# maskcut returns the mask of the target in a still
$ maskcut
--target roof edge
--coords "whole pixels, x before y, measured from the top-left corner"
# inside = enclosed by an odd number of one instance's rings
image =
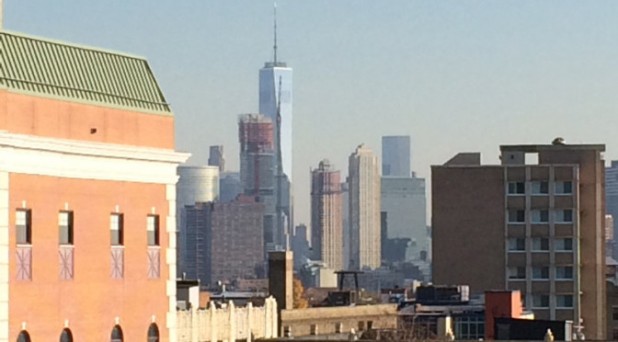
[[[52,44],[65,46],[74,48],[90,50],[97,51],[103,53],[122,56],[124,57],[146,61],[148,60],[145,57],[117,51],[110,49],[106,49],[87,45],[68,42],[55,39],[13,31],[4,29],[0,30],[0,34],[4,34],[18,37],[33,40],[41,41]]]

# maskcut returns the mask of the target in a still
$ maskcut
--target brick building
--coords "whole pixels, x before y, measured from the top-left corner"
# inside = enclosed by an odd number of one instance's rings
[[[566,145],[559,141],[551,145],[525,145],[501,146],[501,165],[481,165],[479,153],[460,153],[443,165],[432,167],[433,280],[437,283],[450,284],[469,284],[472,292],[497,289],[520,290],[526,307],[533,310],[537,319],[556,320],[572,320],[577,329],[580,317],[586,339],[604,340],[606,335],[605,288],[605,257],[604,224],[605,218],[603,145]]]
[[[207,202],[185,207],[187,226],[186,258],[184,264],[189,278],[200,279],[202,286],[206,287],[214,285],[217,281],[230,282],[238,278],[255,278],[263,267],[264,263],[263,236],[262,232],[264,205],[255,201],[252,197],[240,195],[236,200],[226,203],[219,203]]]
[[[154,340],[175,340],[176,325],[175,268],[175,199],[176,167],[189,156],[174,152],[174,118],[146,61],[142,58],[2,31],[0,35],[0,166],[0,341],[31,340],[103,340],[121,337],[127,340],[139,340],[148,335]]]

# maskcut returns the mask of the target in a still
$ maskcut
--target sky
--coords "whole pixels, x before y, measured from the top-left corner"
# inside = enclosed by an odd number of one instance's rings
[[[309,172],[325,157],[347,176],[347,157],[362,142],[379,154],[382,135],[411,135],[412,145],[412,169],[428,180],[428,199],[430,194],[430,166],[442,164],[458,152],[482,152],[484,163],[498,163],[499,144],[549,143],[559,135],[568,143],[606,143],[606,160],[618,159],[618,27],[618,1],[555,1],[395,0],[278,0],[279,57],[294,69],[294,171],[295,221],[309,224]],[[189,163],[198,165],[207,163],[209,145],[224,144],[227,169],[238,170],[237,116],[258,110],[258,70],[272,58],[272,0],[191,0],[169,1],[135,0],[4,0],[4,26],[8,30],[146,56],[175,115],[177,150],[193,153]]]

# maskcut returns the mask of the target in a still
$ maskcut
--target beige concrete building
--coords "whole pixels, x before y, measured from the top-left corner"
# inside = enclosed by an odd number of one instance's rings
[[[361,144],[356,149],[349,157],[349,176],[348,180],[350,239],[350,269],[361,269],[365,268],[374,269],[380,267],[381,263],[380,196],[380,179],[378,158],[370,149]]]
[[[343,261],[343,238],[342,197],[340,177],[340,172],[332,167],[328,160],[322,160],[317,169],[311,171],[311,229],[312,247],[315,258],[324,262],[328,268],[335,270],[341,270],[344,268]]]
[[[603,145],[564,145],[559,141],[552,145],[527,145],[501,146],[501,165],[481,166],[479,153],[460,153],[443,165],[432,167],[433,281],[440,284],[469,284],[472,292],[496,289],[521,290],[526,307],[533,310],[538,319],[574,320],[576,327],[581,320],[586,338],[600,340],[606,338],[604,222],[605,218]]]

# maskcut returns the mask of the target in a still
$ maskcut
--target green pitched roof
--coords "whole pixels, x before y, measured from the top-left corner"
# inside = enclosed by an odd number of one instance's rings
[[[171,114],[171,110],[164,97],[146,60],[138,57],[27,36],[26,35],[1,31],[0,36],[0,87],[22,92],[31,93],[77,101],[93,103],[142,111]]]

